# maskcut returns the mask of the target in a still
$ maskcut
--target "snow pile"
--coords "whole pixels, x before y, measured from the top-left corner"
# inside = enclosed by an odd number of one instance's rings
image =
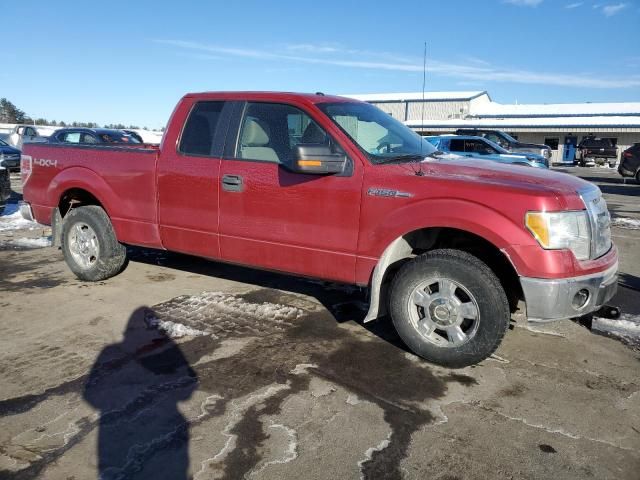
[[[12,204],[7,204],[3,213],[0,217],[0,232],[21,229],[32,229],[38,227],[38,223],[29,221],[23,218],[18,209],[17,204],[11,203]]]
[[[617,217],[611,219],[611,225],[619,228],[636,230],[640,229],[640,219],[629,218],[625,217]]]
[[[593,317],[592,326],[592,330],[620,339],[625,343],[633,346],[640,347],[640,316],[636,316],[628,314],[622,314],[619,319],[613,319]]]
[[[10,241],[11,245],[20,247],[35,248],[39,248],[50,247],[52,244],[52,239],[49,235],[49,237],[29,238],[17,238]]]
[[[154,316],[150,315],[145,318],[147,325],[151,328],[156,328],[159,330],[164,332],[169,338],[179,338],[187,336],[200,336],[207,335],[207,332],[195,329],[182,324],[171,321],[160,320]]]

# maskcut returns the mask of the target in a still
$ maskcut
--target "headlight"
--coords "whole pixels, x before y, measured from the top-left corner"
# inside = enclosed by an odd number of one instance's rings
[[[565,212],[527,212],[525,219],[525,225],[544,249],[570,249],[578,260],[587,260],[590,256],[590,247],[591,243],[589,222],[586,211],[569,211]]]

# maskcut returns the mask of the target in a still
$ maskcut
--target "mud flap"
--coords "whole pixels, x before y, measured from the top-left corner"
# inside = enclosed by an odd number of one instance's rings
[[[51,220],[52,238],[52,246],[57,247],[61,247],[61,242],[62,224],[63,220],[59,210],[57,207],[53,209]]]

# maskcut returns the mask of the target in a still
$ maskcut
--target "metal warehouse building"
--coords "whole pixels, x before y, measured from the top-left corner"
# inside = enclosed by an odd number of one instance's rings
[[[420,134],[429,135],[452,133],[459,128],[479,127],[503,130],[523,142],[545,144],[553,149],[552,162],[572,161],[576,145],[589,134],[610,139],[618,146],[618,155],[634,143],[640,142],[640,102],[616,103],[538,104],[523,104],[507,105],[494,102],[486,91],[464,92],[425,92],[423,101],[423,93],[402,93],[351,95],[347,96],[374,104],[394,117],[404,122]]]

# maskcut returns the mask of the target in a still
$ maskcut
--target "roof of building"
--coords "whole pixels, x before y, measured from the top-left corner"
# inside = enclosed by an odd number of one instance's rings
[[[599,128],[640,128],[640,115],[636,116],[594,116],[542,117],[510,118],[478,118],[435,120],[411,120],[404,123],[410,127],[430,127],[434,128],[443,127],[459,128],[468,127],[479,127],[504,129],[509,128],[524,128],[528,127],[535,128],[547,127],[554,128],[588,127]]]
[[[640,102],[600,103],[543,104],[523,104],[507,105],[494,102],[488,102],[481,105],[471,107],[470,116],[503,118],[512,117],[567,117],[590,116],[640,116]]]
[[[488,95],[486,91],[460,91],[442,92],[426,91],[423,98],[423,92],[392,93],[372,94],[354,94],[340,95],[342,96],[368,102],[391,102],[414,101],[420,101],[424,98],[427,101],[459,101],[470,100],[484,95]]]

